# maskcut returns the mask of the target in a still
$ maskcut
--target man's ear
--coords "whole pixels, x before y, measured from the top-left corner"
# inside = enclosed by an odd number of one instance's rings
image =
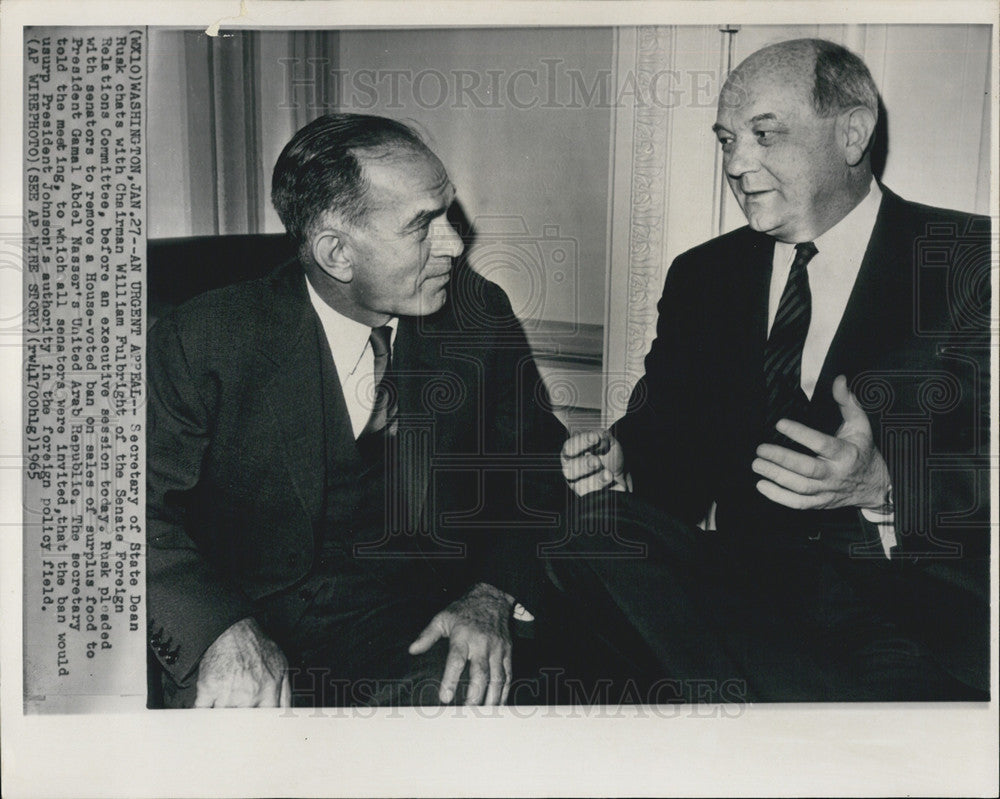
[[[353,271],[348,238],[343,231],[333,228],[323,228],[315,233],[311,242],[312,254],[316,263],[326,274],[340,282],[346,283],[351,281],[353,277]]]
[[[844,145],[845,160],[849,166],[853,167],[859,164],[868,150],[876,125],[876,118],[870,109],[863,106],[858,106],[845,112],[841,116],[841,134]]]

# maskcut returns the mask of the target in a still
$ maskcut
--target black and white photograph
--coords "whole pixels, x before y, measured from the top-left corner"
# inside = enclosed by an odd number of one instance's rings
[[[991,794],[997,787],[996,557],[997,3],[882,5],[673,3],[281,3],[206,4],[4,3],[1,229],[7,295],[0,331],[12,379],[5,406],[3,762],[19,795],[868,795]]]

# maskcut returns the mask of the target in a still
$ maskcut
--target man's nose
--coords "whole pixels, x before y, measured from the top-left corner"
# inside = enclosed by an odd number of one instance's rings
[[[746,173],[756,171],[759,167],[759,162],[753,149],[754,143],[743,139],[737,138],[732,141],[729,152],[724,154],[724,168],[728,176],[733,179],[738,179]]]
[[[445,216],[441,216],[433,221],[430,229],[431,243],[431,255],[441,257],[459,258],[464,249],[464,245],[461,238],[455,229]]]

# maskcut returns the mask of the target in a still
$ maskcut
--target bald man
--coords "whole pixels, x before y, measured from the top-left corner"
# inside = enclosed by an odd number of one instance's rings
[[[868,69],[857,56],[831,42],[806,38],[756,51],[733,71],[721,93],[714,131],[722,149],[725,174],[749,224],[680,255],[667,274],[656,335],[626,416],[610,430],[573,436],[562,449],[564,475],[594,517],[611,501],[618,534],[645,544],[645,558],[587,557],[608,544],[598,536],[576,536],[570,544],[581,557],[552,560],[553,579],[587,622],[623,656],[622,673],[645,684],[647,701],[982,699],[988,698],[989,522],[988,493],[989,219],[905,202],[873,178],[871,148],[878,118],[878,93]]]

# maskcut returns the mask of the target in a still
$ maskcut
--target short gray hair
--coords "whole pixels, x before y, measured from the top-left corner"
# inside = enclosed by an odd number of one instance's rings
[[[852,107],[864,106],[878,119],[878,91],[868,68],[860,58],[845,47],[823,39],[809,39],[815,54],[813,101],[816,112],[821,116],[830,116]]]
[[[723,89],[723,96],[728,90],[732,99],[739,99],[741,81],[754,74],[783,71],[806,78],[803,69],[804,64],[812,62],[814,66],[813,74],[812,97],[814,110],[820,117],[828,117],[850,108],[864,106],[878,119],[878,91],[868,68],[860,58],[845,47],[827,40],[811,38],[804,38],[781,42],[763,48],[751,54],[734,70]]]

